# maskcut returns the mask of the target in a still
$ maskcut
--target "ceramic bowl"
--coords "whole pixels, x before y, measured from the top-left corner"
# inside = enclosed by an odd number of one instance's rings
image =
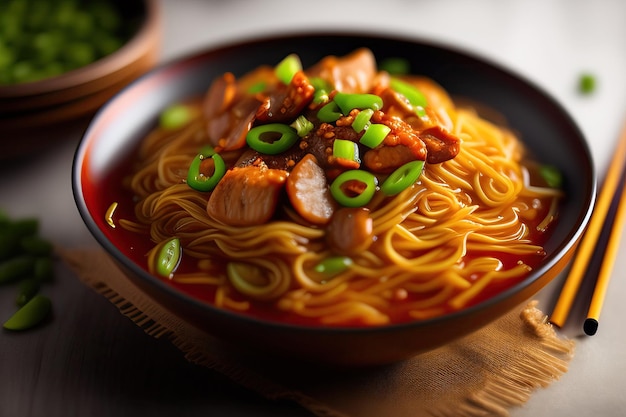
[[[84,128],[97,109],[130,82],[154,67],[157,61],[161,40],[161,15],[160,6],[157,0],[135,0],[129,1],[113,0],[126,23],[132,27],[133,33],[127,42],[115,52],[87,65],[56,76],[32,82],[0,86],[0,158],[9,158],[20,155],[51,143],[63,137],[66,130],[74,124],[81,122]]]
[[[497,64],[450,46],[386,35],[300,33],[240,41],[193,54],[160,67],[133,83],[113,99],[97,114],[77,149],[73,170],[73,185],[76,204],[89,230],[131,280],[155,300],[233,348],[240,348],[244,353],[251,345],[255,352],[270,352],[283,358],[331,365],[354,366],[374,365],[398,361],[443,345],[483,327],[532,297],[566,267],[589,219],[595,196],[595,173],[587,143],[575,123],[559,104],[535,85]],[[104,219],[114,191],[100,188],[97,184],[121,168],[119,162],[126,160],[147,130],[154,126],[159,113],[169,105],[206,91],[213,78],[227,71],[241,74],[261,64],[277,62],[289,53],[299,53],[305,67],[328,55],[344,55],[360,47],[369,47],[379,60],[388,57],[406,57],[418,73],[431,77],[445,87],[451,94],[481,103],[500,112],[538,159],[557,167],[563,172],[566,197],[560,208],[560,219],[545,246],[547,253],[544,261],[521,283],[469,308],[439,318],[374,328],[341,328],[307,327],[271,322],[218,309],[180,292],[134,263],[124,248],[111,239],[110,230]]]

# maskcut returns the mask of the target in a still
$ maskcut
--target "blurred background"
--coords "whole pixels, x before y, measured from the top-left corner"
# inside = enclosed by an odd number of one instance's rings
[[[626,1],[620,0],[399,0],[344,2],[329,0],[302,1],[292,0],[259,1],[247,0],[156,0],[160,17],[155,31],[148,36],[153,53],[140,70],[204,49],[239,40],[280,33],[315,30],[393,34],[427,40],[474,53],[511,70],[549,93],[566,109],[587,137],[601,179],[623,125],[626,108]],[[52,296],[67,302],[57,307],[55,321],[45,339],[41,334],[17,335],[0,334],[0,365],[19,360],[20,375],[0,372],[0,416],[79,415],[163,415],[167,412],[184,415],[241,416],[306,416],[310,414],[295,405],[269,402],[218,375],[187,363],[179,352],[166,341],[157,341],[143,334],[106,301],[82,286],[72,275],[65,272],[51,290]],[[13,216],[37,216],[42,219],[41,233],[63,246],[96,246],[77,214],[72,197],[70,173],[74,150],[92,113],[57,127],[27,133],[29,120],[15,124],[18,115],[9,115],[17,104],[16,92],[0,85],[0,148],[8,154],[24,137],[36,135],[35,145],[17,157],[0,159],[0,207]],[[621,348],[626,341],[626,330],[619,314],[607,314],[601,332],[592,338],[580,339],[570,370],[560,381],[534,394],[526,406],[512,411],[512,416],[543,416],[598,415],[612,417],[626,414],[626,399],[621,389],[626,383],[626,365]],[[147,369],[143,359],[148,353],[161,359],[147,386],[135,387],[147,380],[127,371],[136,366]],[[613,283],[606,310],[620,312],[620,283]],[[76,341],[71,351],[45,351],[62,345],[53,341],[56,333]],[[578,85],[583,74],[591,74],[596,84],[591,92],[582,94]],[[13,309],[9,302],[13,295],[0,291],[0,312],[4,318]],[[105,369],[119,378],[117,385],[109,379],[94,383]],[[69,356],[80,357],[86,368],[67,367]],[[170,396],[168,387],[183,384],[185,395]],[[61,358],[57,365],[40,361]],[[78,391],[87,396],[79,400],[72,395]],[[621,256],[616,271],[626,266]],[[128,82],[140,73],[131,73],[124,82]],[[52,104],[45,111],[54,111],[56,105]],[[175,380],[182,374],[187,380]]]

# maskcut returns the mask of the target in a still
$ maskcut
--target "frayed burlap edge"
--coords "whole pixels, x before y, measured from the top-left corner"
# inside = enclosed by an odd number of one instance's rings
[[[149,335],[156,338],[166,338],[183,353],[188,361],[220,372],[235,382],[272,400],[292,400],[321,417],[351,417],[303,393],[278,384],[259,374],[215,353],[211,348],[212,341],[210,336],[177,317],[142,292],[128,281],[103,279],[100,274],[86,273],[85,268],[88,264],[89,271],[108,271],[121,272],[109,257],[100,251],[59,250],[60,256],[77,274],[81,280],[112,303],[122,313]],[[568,364],[574,353],[574,341],[561,339],[547,321],[547,317],[536,307],[537,302],[531,302],[520,312],[520,318],[524,324],[524,331],[537,340],[534,347],[526,351],[524,356],[508,369],[504,369],[461,403],[450,404],[442,403],[428,413],[434,417],[450,417],[509,416],[509,409],[526,403],[534,390],[547,386],[568,371]]]

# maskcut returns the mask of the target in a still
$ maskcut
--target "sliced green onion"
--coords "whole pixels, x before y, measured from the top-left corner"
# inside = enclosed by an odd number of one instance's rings
[[[296,143],[299,137],[295,129],[285,124],[277,123],[271,123],[254,127],[247,133],[246,140],[247,144],[253,149],[261,153],[271,155],[278,154],[287,150]]]
[[[38,279],[34,278],[27,278],[20,281],[19,286],[18,295],[16,299],[16,304],[20,307],[24,306],[31,299],[39,292],[40,287],[41,283]]]
[[[344,115],[347,115],[353,109],[365,109],[380,110],[383,105],[383,101],[381,97],[373,94],[355,94],[338,92],[333,99],[341,110]]]
[[[53,246],[51,242],[39,236],[35,235],[31,235],[27,236],[23,236],[19,242],[21,250],[25,253],[33,255],[43,256],[51,254],[53,250]]]
[[[313,98],[313,103],[318,104],[325,103],[329,101],[329,94],[333,89],[331,85],[320,77],[313,77],[308,80],[314,86],[315,90]]]
[[[182,257],[182,252],[179,239],[177,238],[172,238],[164,243],[159,250],[159,252],[156,261],[156,271],[158,275],[169,278],[171,276],[178,266]]]
[[[355,118],[352,124],[353,129],[358,133],[359,133],[371,125],[370,120],[375,110],[369,109],[361,110]]]
[[[560,188],[562,185],[562,175],[559,169],[553,166],[549,165],[542,165],[539,170],[541,176],[549,187],[556,188]]]
[[[290,124],[290,127],[295,128],[296,132],[299,137],[304,137],[312,130],[314,126],[312,122],[307,119],[304,115],[299,115],[293,123]]]
[[[397,78],[393,77],[390,80],[390,87],[395,91],[400,94],[404,96],[412,106],[417,107],[427,107],[427,100],[423,93],[419,89],[412,85]]]
[[[378,67],[380,71],[385,71],[392,75],[404,75],[410,73],[410,63],[407,59],[398,57],[391,57],[380,61]]]
[[[361,207],[366,205],[373,197],[376,191],[377,179],[373,174],[367,171],[359,170],[349,170],[340,174],[332,183],[330,189],[332,195],[337,202],[342,205],[348,207]],[[352,187],[350,183],[357,183],[358,187]]]
[[[336,102],[332,101],[323,106],[318,112],[317,115],[318,119],[323,122],[329,123],[337,121],[343,114],[341,112]]]
[[[32,274],[34,270],[35,258],[29,255],[20,255],[0,262],[0,284],[11,283],[23,278]]]
[[[53,261],[51,257],[39,257],[35,260],[33,274],[34,278],[41,282],[48,282],[53,280],[54,276],[54,268]]]
[[[205,146],[201,151],[194,159],[191,164],[187,176],[187,184],[195,190],[205,192],[212,191],[217,185],[226,172],[226,165],[222,157],[209,146]],[[201,165],[204,159],[209,158],[209,157],[213,160],[214,166],[213,174],[209,176],[204,175],[201,171]]]
[[[48,315],[52,307],[50,299],[43,295],[35,295],[23,306],[12,315],[3,325],[4,329],[17,331],[30,329],[43,321]]]
[[[290,84],[293,77],[297,72],[302,70],[302,65],[299,56],[295,54],[290,54],[277,64],[275,68],[275,73],[279,80],[285,84]]]
[[[588,94],[592,93],[595,89],[596,85],[596,79],[592,74],[588,73],[582,73],[579,78],[579,85],[578,83],[579,91],[583,94]]]
[[[395,195],[406,189],[415,183],[423,171],[424,161],[416,160],[407,163],[396,169],[381,185],[381,191],[388,196]]]
[[[359,142],[365,146],[370,148],[374,148],[381,144],[392,129],[383,124],[370,124],[369,126],[360,139]]]
[[[335,139],[333,143],[333,155],[334,157],[348,160],[353,161],[360,162],[358,145],[354,142],[349,140],[339,139]]]
[[[173,130],[178,129],[182,127],[188,123],[191,119],[193,115],[192,110],[188,106],[180,104],[176,104],[167,108],[160,114],[159,119],[159,124],[161,128],[169,130]]]
[[[342,256],[328,257],[321,261],[313,268],[315,272],[331,277],[345,271],[352,265],[353,261],[350,257]]]
[[[252,85],[247,89],[247,93],[252,94],[260,93],[261,92],[265,90],[266,86],[266,82],[262,81],[260,81]]]

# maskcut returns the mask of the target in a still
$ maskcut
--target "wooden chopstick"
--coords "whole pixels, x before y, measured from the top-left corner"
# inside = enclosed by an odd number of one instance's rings
[[[584,321],[583,330],[588,335],[594,335],[597,331],[598,323],[604,300],[617,255],[624,225],[626,220],[626,192],[623,178],[620,184],[619,194],[615,196],[620,198],[614,211],[614,218],[610,230],[610,234],[607,241],[604,254],[589,307],[586,320]]]
[[[597,331],[599,315],[602,307],[616,255],[625,218],[626,204],[626,192],[619,187],[621,180],[625,175],[626,165],[626,126],[621,133],[618,145],[610,164],[594,210],[587,228],[581,241],[571,268],[549,320],[553,324],[559,327],[563,327],[578,292],[593,252],[604,249],[596,247],[600,234],[607,222],[607,214],[614,200],[619,197],[619,204],[614,212],[616,217],[612,222],[612,227],[609,241],[604,251],[602,266],[599,273],[586,319],[583,328],[586,334],[593,335]]]

